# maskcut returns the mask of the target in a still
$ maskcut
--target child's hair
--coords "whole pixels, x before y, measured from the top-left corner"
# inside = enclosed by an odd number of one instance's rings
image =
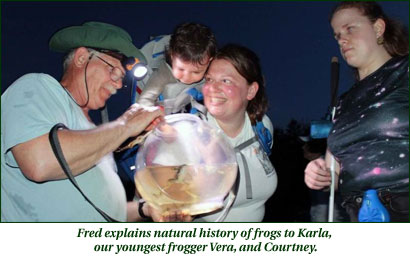
[[[207,57],[211,58],[215,56],[217,50],[217,46],[216,39],[210,28],[204,25],[196,23],[184,23],[176,27],[171,37],[169,45],[166,50],[166,58],[168,63],[172,65],[171,58],[173,56],[175,56],[186,62],[190,62],[196,64],[205,65],[202,64]]]

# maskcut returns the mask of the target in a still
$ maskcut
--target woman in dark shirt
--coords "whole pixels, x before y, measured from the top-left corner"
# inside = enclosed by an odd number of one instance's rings
[[[342,55],[348,64],[355,69],[357,81],[352,88],[340,97],[336,110],[333,127],[328,138],[328,156],[333,155],[336,160],[337,186],[344,200],[343,204],[352,221],[356,221],[364,192],[369,189],[377,190],[379,198],[389,212],[391,221],[400,222],[409,221],[409,188],[408,184],[409,176],[409,99],[408,30],[386,16],[379,5],[374,2],[342,2],[334,8],[331,17],[331,24]],[[323,159],[318,159],[309,163],[305,171],[305,182],[311,189],[322,189],[329,186],[331,181],[330,174]]]

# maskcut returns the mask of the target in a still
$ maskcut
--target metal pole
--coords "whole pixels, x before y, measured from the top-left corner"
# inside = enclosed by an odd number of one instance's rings
[[[334,220],[334,205],[335,185],[335,166],[336,162],[334,156],[332,155],[331,154],[330,161],[331,159],[330,164],[331,182],[330,189],[329,204],[328,211],[329,209],[328,216],[328,222],[333,222]],[[332,119],[333,121],[335,111],[335,107],[333,107],[332,112]]]
[[[337,94],[339,78],[339,65],[338,58],[336,57],[332,57],[331,62],[331,110],[332,108],[331,115],[331,120],[333,121],[335,114],[336,108]],[[335,159],[333,155],[331,155],[330,162],[331,184],[330,188],[329,205],[328,222],[333,222],[334,220],[334,206],[335,184],[336,175],[335,171],[336,163]]]

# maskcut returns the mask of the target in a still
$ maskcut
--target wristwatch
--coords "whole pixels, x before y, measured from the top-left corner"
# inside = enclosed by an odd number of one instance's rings
[[[145,219],[149,219],[149,217],[144,214],[143,209],[143,205],[145,204],[145,200],[143,199],[139,199],[138,202],[138,212],[141,218]]]

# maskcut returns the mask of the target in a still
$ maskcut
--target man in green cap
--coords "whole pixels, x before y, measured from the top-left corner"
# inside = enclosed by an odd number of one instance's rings
[[[144,60],[143,56],[133,44],[130,35],[118,26],[97,22],[89,22],[79,26],[74,26],[62,29],[53,35],[50,41],[50,50],[66,53],[62,79],[58,81],[47,74],[33,73],[22,76],[9,87],[1,97],[1,148],[2,152],[1,169],[1,221],[12,222],[97,222],[106,221],[98,211],[89,204],[75,188],[65,174],[52,151],[48,137],[51,128],[58,123],[64,124],[68,129],[58,131],[57,135],[65,158],[79,186],[86,196],[99,208],[112,218],[119,221],[140,221],[144,215],[150,216],[156,221],[176,220],[169,217],[165,218],[146,204],[135,202],[127,202],[124,189],[118,176],[112,154],[125,140],[151,128],[162,119],[163,113],[157,108],[147,108],[134,104],[122,115],[114,121],[97,126],[92,122],[88,111],[104,107],[108,98],[121,88],[123,79],[126,71],[122,64],[123,59],[131,56]]]

